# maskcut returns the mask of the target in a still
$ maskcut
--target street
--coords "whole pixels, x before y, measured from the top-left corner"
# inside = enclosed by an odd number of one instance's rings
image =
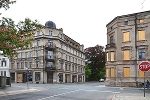
[[[139,95],[143,96],[143,91],[139,89],[135,88],[129,88],[111,87],[106,87],[104,84],[104,82],[87,82],[85,83],[75,83],[57,84],[29,84],[29,89],[28,91],[27,88],[27,84],[23,83],[15,83],[11,85],[13,86],[9,88],[15,87],[14,88],[14,91],[17,91],[15,88],[27,90],[27,91],[28,92],[23,93],[19,92],[20,93],[13,94],[15,92],[11,92],[12,94],[1,96],[0,95],[0,100],[111,100],[113,96],[118,95],[126,95],[130,96],[131,94],[137,96],[135,95]],[[35,89],[38,91],[33,91],[31,92],[29,91],[31,89]],[[146,95],[149,95],[150,93],[150,91],[145,91],[147,92]]]

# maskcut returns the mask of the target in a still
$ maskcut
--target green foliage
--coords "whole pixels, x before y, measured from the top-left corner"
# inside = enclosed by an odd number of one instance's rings
[[[106,71],[106,67],[104,67],[99,73],[98,75],[101,80],[101,78],[105,79]]]
[[[85,68],[85,72],[86,80],[89,80],[89,78],[91,75],[91,73],[90,66],[86,65]]]
[[[90,71],[91,69],[91,74],[89,78],[91,81],[96,81],[100,79],[100,74],[99,76],[100,71],[102,71],[105,66],[105,56],[104,47],[102,46],[97,45],[94,47],[90,47],[85,49],[85,55],[86,63],[89,67]],[[101,72],[101,75],[105,73]]]
[[[28,18],[27,18],[23,21],[21,21],[17,24],[15,24],[13,20],[10,18],[5,18],[3,17],[0,21],[0,51],[3,51],[4,55],[8,56],[8,57],[12,58],[17,54],[16,49],[26,49],[33,40],[33,35],[35,30],[39,30],[43,28],[44,27],[40,24],[39,24],[37,20],[33,21]],[[9,7],[9,5],[14,3],[16,1],[5,0],[1,0],[0,3],[0,9],[5,8],[7,10]]]

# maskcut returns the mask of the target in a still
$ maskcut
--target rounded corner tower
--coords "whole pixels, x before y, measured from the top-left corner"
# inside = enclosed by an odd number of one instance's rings
[[[47,21],[45,24],[46,29],[47,28],[51,28],[56,29],[56,24],[55,23],[51,21]]]

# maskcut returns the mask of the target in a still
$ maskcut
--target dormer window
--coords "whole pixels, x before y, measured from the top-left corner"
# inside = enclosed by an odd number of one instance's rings
[[[52,31],[50,30],[49,32],[49,36],[52,36]]]
[[[41,35],[40,34],[40,31],[37,31],[37,36]]]

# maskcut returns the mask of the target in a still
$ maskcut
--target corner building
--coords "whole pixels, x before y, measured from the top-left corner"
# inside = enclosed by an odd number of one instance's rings
[[[107,27],[107,36],[106,55],[107,56],[106,63],[106,85],[113,86],[129,86],[138,87],[140,83],[144,82],[144,72],[140,71],[138,67],[139,64],[143,61],[150,61],[150,15],[150,11],[147,11],[143,12],[136,13],[120,16],[118,16],[108,23],[106,27]],[[150,71],[148,72],[146,72],[145,75],[146,80],[150,80]]]
[[[80,44],[63,33],[63,28],[57,29],[55,23],[51,21],[47,21],[45,24],[45,28],[41,30],[37,30],[35,33],[34,37],[35,39],[28,49],[24,50],[17,50],[18,54],[18,58],[17,56],[12,62],[11,60],[10,73],[11,77],[13,77],[11,81],[14,82],[19,83],[23,83],[27,81],[31,83],[68,83],[81,82],[85,82],[85,63],[84,58],[85,60],[84,51],[84,46]]]

